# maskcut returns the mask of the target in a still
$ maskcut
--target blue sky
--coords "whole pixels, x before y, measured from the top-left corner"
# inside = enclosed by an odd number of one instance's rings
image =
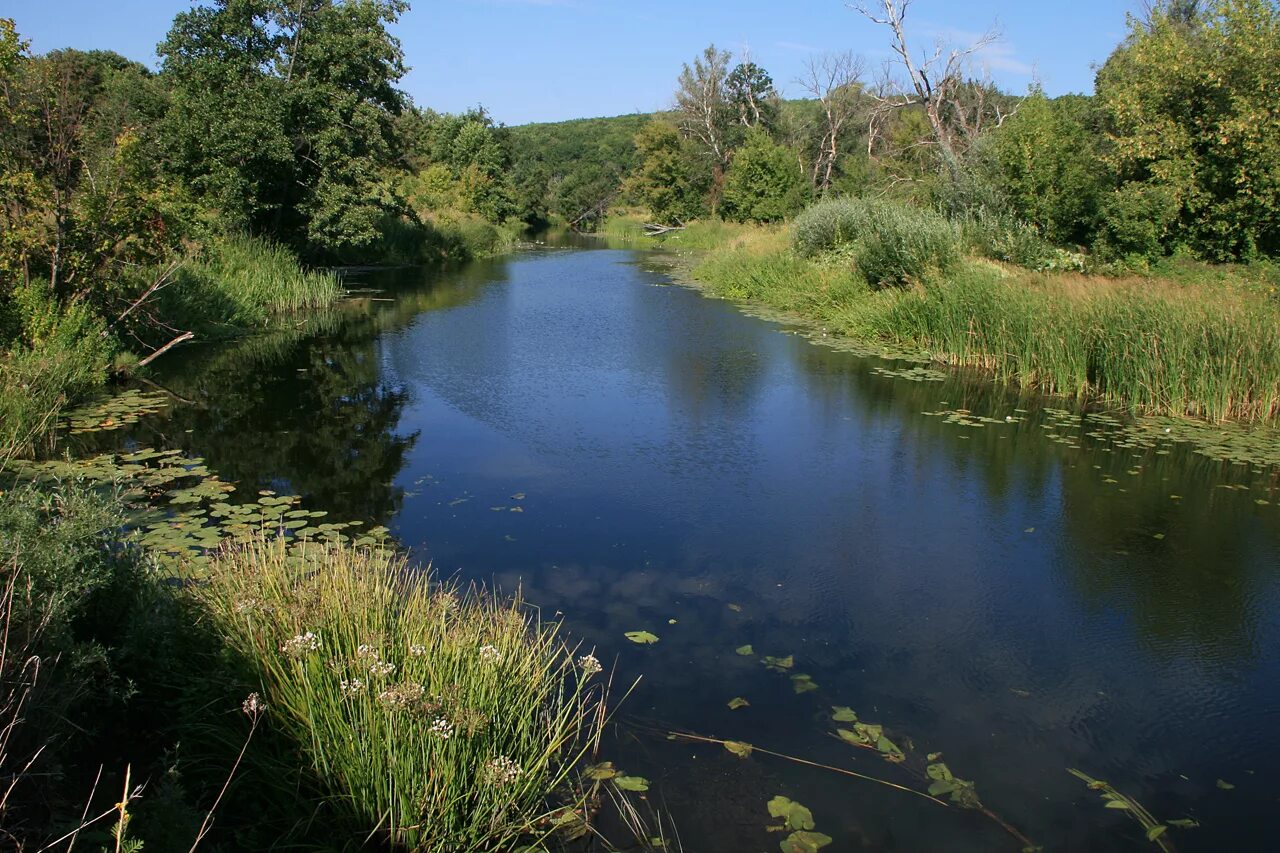
[[[679,68],[710,42],[738,53],[748,46],[753,60],[767,68],[783,93],[798,93],[794,82],[809,54],[850,49],[865,56],[874,68],[887,59],[887,35],[835,0],[429,0],[416,0],[394,31],[402,41],[411,70],[402,84],[418,104],[452,112],[482,103],[498,120],[509,124],[655,110],[669,106]],[[914,0],[907,21],[909,34],[922,50],[941,36],[964,43],[995,24],[1003,39],[978,58],[996,82],[1013,91],[1022,91],[1036,78],[1050,94],[1092,91],[1093,65],[1103,62],[1125,33],[1125,16],[1137,0],[1075,0],[1069,4],[1036,0]],[[190,0],[0,0],[0,16],[11,17],[37,53],[60,47],[109,48],[149,65],[156,65],[155,46],[164,36],[174,14],[191,6]]]

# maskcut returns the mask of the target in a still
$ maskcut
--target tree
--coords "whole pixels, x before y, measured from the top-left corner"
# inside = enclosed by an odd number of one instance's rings
[[[1118,211],[1142,211],[1148,199],[1159,211],[1172,212],[1159,242],[1165,249],[1182,242],[1208,258],[1225,259],[1280,253],[1280,112],[1275,108],[1280,87],[1280,9],[1270,0],[1217,0],[1190,17],[1186,3],[1158,3],[1146,21],[1131,19],[1129,36],[1098,72],[1096,88],[1107,117],[1111,148],[1108,159],[1126,195],[1112,206]]]
[[[1073,95],[1050,101],[1038,88],[1022,101],[1017,114],[992,134],[990,153],[994,172],[984,177],[1001,189],[1013,215],[1036,226],[1049,241],[1059,244],[1088,244],[1096,228],[1101,195],[1109,188],[1109,172],[1098,151],[1099,135],[1091,99]]]
[[[771,77],[764,69],[748,58],[733,69],[725,80],[725,94],[729,105],[736,115],[737,123],[745,128],[760,127],[772,129],[778,118],[778,96]]]
[[[968,146],[988,128],[1001,124],[1008,114],[992,85],[972,82],[966,73],[972,56],[998,40],[991,30],[966,47],[949,46],[939,42],[931,53],[916,59],[906,34],[905,19],[913,0],[879,0],[873,3],[862,0],[853,7],[872,22],[887,28],[891,31],[890,47],[907,78],[903,87],[884,80],[876,93],[880,108],[872,114],[868,144],[874,147],[886,121],[894,112],[915,107],[922,109],[930,127],[929,142],[937,151],[948,174],[959,179],[962,168],[961,159]]]
[[[773,142],[763,130],[755,128],[748,132],[746,142],[736,153],[725,180],[723,203],[727,215],[736,219],[763,222],[776,222],[787,218],[802,209],[807,198],[808,183],[794,156],[784,147]]]
[[[405,101],[395,84],[405,72],[400,44],[386,30],[408,6],[403,0],[216,0],[178,15],[167,38],[159,47],[165,77],[174,92],[166,125],[169,154],[175,171],[231,225],[285,240],[320,253],[348,257],[376,244],[382,219],[401,209],[383,175],[394,162],[392,123]]]
[[[712,168],[712,189],[710,201],[713,214],[717,205],[724,172],[732,158],[730,135],[735,116],[727,94],[726,85],[731,55],[710,45],[705,49],[702,57],[694,60],[693,65],[685,64],[679,77],[676,101],[678,127],[683,134],[698,141],[708,155]]]
[[[837,163],[841,154],[841,145],[849,125],[858,119],[863,104],[861,79],[863,70],[863,61],[849,51],[809,59],[806,64],[804,76],[798,81],[808,94],[820,104],[822,115],[822,135],[812,158],[810,182],[814,192],[820,195],[826,194],[831,188]]]
[[[665,224],[681,223],[700,214],[701,194],[693,173],[694,170],[676,127],[665,121],[656,120],[646,124],[635,136],[635,146],[641,159],[637,168],[624,184],[623,190],[648,207],[655,221]]]

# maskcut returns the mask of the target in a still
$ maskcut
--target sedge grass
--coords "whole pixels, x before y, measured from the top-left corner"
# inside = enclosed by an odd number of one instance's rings
[[[576,661],[554,625],[543,623],[520,604],[482,591],[441,588],[411,569],[402,558],[380,548],[304,544],[301,553],[277,540],[259,541],[219,555],[200,594],[218,630],[258,681],[271,727],[291,741],[312,777],[317,806],[326,806],[352,847],[374,837],[397,849],[420,851],[498,850],[547,834],[556,791],[568,791],[572,768],[598,743],[605,689],[593,679],[600,665],[589,655]]]
[[[1251,422],[1273,421],[1280,416],[1280,337],[1275,334],[1280,312],[1272,298],[1253,287],[1221,287],[1138,278],[1118,280],[1074,274],[1017,272],[988,262],[963,261],[947,276],[933,276],[911,287],[874,290],[864,285],[842,255],[828,253],[810,261],[787,252],[759,255],[724,248],[705,259],[693,274],[715,295],[761,303],[866,342],[922,352],[942,363],[982,368],[1001,378],[1052,394],[1119,403],[1137,412]]]

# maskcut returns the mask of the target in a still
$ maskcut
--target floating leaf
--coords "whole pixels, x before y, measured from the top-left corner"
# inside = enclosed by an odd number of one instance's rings
[[[857,722],[858,719],[856,713],[846,706],[833,706],[832,711],[832,720],[838,722]]]
[[[796,694],[801,694],[817,690],[819,685],[815,684],[809,675],[805,674],[797,674],[790,677]]]
[[[735,612],[742,612],[742,607],[735,603],[729,603],[727,606],[729,609]]]
[[[1188,829],[1197,828],[1201,825],[1196,820],[1188,818],[1181,819],[1175,819],[1167,821],[1167,824],[1174,827]]]
[[[809,831],[799,831],[791,834],[780,843],[781,853],[813,853],[832,843],[833,839],[829,836],[822,833]]]
[[[780,672],[794,668],[794,657],[791,655],[784,657],[765,656],[762,661],[766,667],[772,670]]]
[[[1234,784],[1227,782],[1220,778],[1216,780],[1216,784],[1219,789],[1226,790],[1232,790],[1236,787]]]
[[[655,635],[647,631],[631,631],[625,633],[625,637],[632,642],[638,644],[653,644],[658,642],[659,638]]]
[[[1168,827],[1164,825],[1158,825],[1150,828],[1146,834],[1148,841],[1154,841],[1167,831]]]
[[[955,778],[945,763],[935,763],[929,765],[926,770],[929,779],[949,781]]]
[[[839,737],[849,743],[857,745],[866,745],[867,741],[862,735],[850,730],[841,728],[836,730]]]
[[[731,753],[741,758],[748,758],[751,754],[754,748],[749,744],[744,742],[732,741],[725,741],[723,746]]]
[[[802,805],[791,800],[784,796],[779,795],[772,798],[767,805],[768,811],[771,817],[784,819],[787,828],[795,830],[811,830],[815,827],[811,811]]]
[[[650,782],[643,777],[623,775],[613,778],[613,784],[618,788],[622,790],[637,792],[644,792],[648,790]]]
[[[727,704],[731,710],[737,710],[745,707],[749,707],[750,705],[749,701],[742,697],[733,697]]]
[[[747,644],[739,647],[734,651],[741,656],[754,656],[754,650],[751,644]]]
[[[613,778],[620,774],[611,761],[605,761],[587,768],[586,775],[590,778],[597,781],[601,781]]]
[[[1130,809],[1130,805],[1125,800],[1109,800],[1105,805],[1105,807],[1111,809],[1126,810]]]

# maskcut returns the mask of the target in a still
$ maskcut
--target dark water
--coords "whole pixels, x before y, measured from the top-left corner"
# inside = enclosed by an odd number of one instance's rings
[[[837,774],[758,755],[744,762],[716,746],[675,743],[647,734],[648,727],[683,728],[915,785],[901,770],[833,739],[828,707],[845,704],[921,752],[938,752],[999,816],[1051,851],[1156,849],[1123,813],[1108,809],[1065,769],[1074,766],[1132,795],[1162,819],[1194,817],[1202,828],[1168,833],[1179,850],[1259,850],[1271,847],[1270,816],[1280,806],[1278,625],[1280,530],[1274,474],[1211,461],[1182,447],[1164,454],[1087,438],[1079,449],[1049,437],[1085,433],[1080,423],[1048,431],[1042,405],[980,382],[917,383],[873,373],[880,363],[822,347],[680,287],[666,286],[659,258],[632,252],[541,250],[443,275],[404,273],[369,282],[387,290],[305,328],[232,346],[194,350],[167,365],[158,381],[192,402],[146,428],[204,457],[223,478],[297,493],[334,516],[381,522],[443,574],[495,582],[566,618],[568,629],[618,668],[619,683],[643,674],[604,756],[654,782],[648,802],[672,816],[687,851],[776,851],[781,835],[766,832],[768,799],[782,793],[812,808],[818,829],[836,838],[829,850],[1019,850],[1021,845],[991,820]],[[921,412],[961,407],[999,418],[1029,408],[1026,421],[970,429]],[[758,657],[790,655],[820,689],[798,696],[787,675],[765,670]],[[640,648],[622,634],[650,630],[661,642]],[[747,697],[751,707],[730,712],[733,696]]]

